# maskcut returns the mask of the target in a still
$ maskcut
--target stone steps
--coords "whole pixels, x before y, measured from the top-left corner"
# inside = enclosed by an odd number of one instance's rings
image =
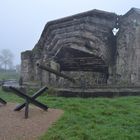
[[[100,88],[87,89],[75,88],[64,89],[57,88],[56,90],[56,94],[57,96],[68,97],[85,97],[83,98],[92,97],[108,97],[123,96],[139,96],[140,94],[140,87],[102,87]]]

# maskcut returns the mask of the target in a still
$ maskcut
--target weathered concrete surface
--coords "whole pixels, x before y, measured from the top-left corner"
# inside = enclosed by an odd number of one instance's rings
[[[139,47],[140,41],[140,10],[133,8],[126,14],[122,16],[119,16],[113,13],[106,12],[104,11],[94,10],[72,16],[57,20],[53,21],[47,23],[44,29],[38,42],[35,46],[32,51],[23,52],[21,56],[22,60],[22,73],[23,81],[29,82],[27,81],[39,82],[40,85],[46,84],[54,87],[58,87],[62,88],[67,87],[77,87],[75,86],[87,87],[89,88],[95,85],[106,84],[119,84],[128,85],[132,84],[136,85],[139,84],[140,76],[140,69],[139,65],[140,55]],[[73,84],[68,81],[54,75],[48,72],[43,71],[37,68],[36,63],[40,63],[44,65],[47,65],[56,70],[63,72],[78,80],[77,84]],[[119,31],[115,37],[112,32],[113,28],[119,28]]]
[[[124,84],[128,85],[126,84],[140,85],[140,46],[140,10],[135,8],[132,8],[130,11],[123,16],[122,15],[119,29],[120,28],[117,38],[117,54],[116,67],[116,71],[117,83]]]
[[[99,86],[101,87],[97,87],[90,89],[91,88],[86,89],[76,88],[67,88],[59,89],[55,89],[56,92],[55,93],[56,96],[67,97],[81,97],[85,98],[94,97],[110,97],[127,96],[140,96],[140,87],[112,87],[114,86],[110,87],[103,87]]]
[[[53,68],[59,71],[63,71],[73,76],[79,80],[82,78],[87,80],[86,84],[92,85],[94,83],[106,83],[108,76],[108,69],[112,64],[114,60],[113,57],[113,50],[115,49],[114,38],[112,31],[116,23],[116,19],[117,15],[113,13],[106,12],[97,10],[93,10],[88,12],[87,12],[68,17],[47,23],[44,29],[39,41],[36,45],[33,50],[22,53],[22,76],[24,81],[41,81],[41,85],[45,83],[59,86],[72,85],[68,82],[67,82],[61,78],[59,78],[54,75],[40,70],[36,67],[36,63],[39,62],[43,64],[48,65]],[[94,82],[99,81],[101,82]]]

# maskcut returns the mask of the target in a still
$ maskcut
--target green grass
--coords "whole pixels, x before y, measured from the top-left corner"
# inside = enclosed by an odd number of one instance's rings
[[[41,136],[40,140],[140,140],[140,97],[121,97],[109,99],[110,98],[89,98],[85,99],[79,98],[72,98],[52,97],[43,96],[38,99],[49,106],[49,107],[62,109],[64,110],[64,114],[63,115],[57,122],[53,124],[51,128],[49,128],[48,132]],[[5,93],[1,91],[0,92],[0,97],[7,100],[7,101],[14,102],[16,101],[21,102],[21,100],[15,96],[10,93]]]
[[[19,74],[14,71],[0,71],[0,80],[14,79],[18,79],[19,78]]]

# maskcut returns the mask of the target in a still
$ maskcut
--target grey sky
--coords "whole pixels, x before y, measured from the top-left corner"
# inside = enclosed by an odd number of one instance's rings
[[[37,42],[43,29],[45,25],[48,21],[75,14],[86,11],[94,9],[105,10],[105,11],[114,12],[118,14],[123,14],[125,13],[132,7],[140,8],[140,0],[0,0],[0,35],[1,33],[0,42],[0,50],[4,48],[8,48],[9,49],[14,53],[15,57],[15,63],[20,63],[20,53],[23,51],[32,49]]]

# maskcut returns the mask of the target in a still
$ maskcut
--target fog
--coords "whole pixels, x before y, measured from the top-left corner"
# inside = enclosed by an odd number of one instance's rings
[[[0,2],[0,31],[1,35],[0,42],[0,50],[5,49],[9,49],[13,52],[14,56],[14,64],[19,64],[20,62],[20,53],[23,51],[32,49],[39,39],[43,29],[45,25],[48,21],[64,17],[82,12],[94,9],[104,10],[105,11],[114,12],[118,14],[124,14],[132,7],[140,8],[140,1],[138,0],[104,0],[106,1],[100,0],[68,0],[70,1],[62,0],[58,0],[60,1],[54,0],[6,0],[2,1],[2,0]]]

